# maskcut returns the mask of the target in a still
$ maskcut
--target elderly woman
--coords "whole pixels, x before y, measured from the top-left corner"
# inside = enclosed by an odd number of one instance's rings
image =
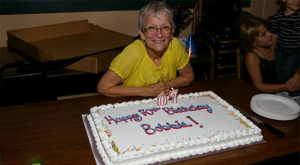
[[[141,39],[136,40],[125,48],[112,62],[108,70],[100,80],[97,88],[98,92],[104,95],[113,97],[122,96],[156,96],[163,91],[167,91],[171,88],[186,86],[190,84],[194,79],[194,75],[193,70],[189,62],[189,58],[184,48],[179,41],[179,40],[173,37],[175,25],[173,20],[172,11],[165,3],[152,1],[144,6],[140,11],[138,26],[138,31]],[[178,77],[176,77],[178,71]]]

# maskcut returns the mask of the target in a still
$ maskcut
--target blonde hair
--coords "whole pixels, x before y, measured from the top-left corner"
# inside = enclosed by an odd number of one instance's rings
[[[267,26],[266,22],[262,19],[256,18],[250,18],[252,19],[247,19],[246,21],[242,23],[240,27],[239,38],[239,44],[242,56],[243,55],[244,55],[251,51],[253,48],[259,34],[259,27],[262,25]]]

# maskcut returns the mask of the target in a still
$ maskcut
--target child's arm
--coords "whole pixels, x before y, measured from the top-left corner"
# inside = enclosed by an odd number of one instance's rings
[[[300,89],[300,67],[299,67],[293,77],[292,77],[286,82],[290,84],[289,89],[289,91],[296,91]]]
[[[256,55],[251,52],[246,55],[245,63],[246,61],[246,66],[253,84],[254,84],[255,87],[264,92],[268,93],[272,93],[288,90],[289,86],[289,84],[288,83],[282,84],[274,84],[264,83],[260,68],[260,63],[259,59]]]

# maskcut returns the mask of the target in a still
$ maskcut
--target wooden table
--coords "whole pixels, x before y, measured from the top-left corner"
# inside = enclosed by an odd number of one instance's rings
[[[145,99],[142,97],[132,97],[112,98],[101,96],[93,96],[89,97],[68,100],[44,102],[4,107],[0,107],[0,132],[1,162],[6,165],[15,164],[19,165],[24,164],[30,164],[35,160],[39,160],[42,165],[67,164],[95,164],[95,162],[84,126],[81,115],[89,113],[90,108],[98,105],[140,99]],[[180,93],[186,93],[200,91],[211,90],[231,104],[237,106],[276,127],[285,133],[285,138],[279,138],[264,128],[261,127],[265,142],[258,144],[218,153],[177,162],[175,165],[206,164],[248,164],[265,160],[273,157],[277,157],[296,152],[299,153],[300,149],[300,137],[299,133],[300,123],[299,118],[292,121],[276,121],[267,119],[254,114],[250,109],[250,101],[252,96],[261,92],[249,84],[239,79],[226,79],[222,80],[197,82],[186,88],[180,88]]]

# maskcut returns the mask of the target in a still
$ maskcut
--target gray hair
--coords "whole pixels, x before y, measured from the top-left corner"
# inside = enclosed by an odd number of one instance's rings
[[[138,28],[142,31],[144,32],[145,29],[144,25],[144,21],[147,16],[153,13],[155,14],[155,16],[159,18],[160,16],[160,12],[164,12],[168,14],[169,16],[169,17],[171,28],[173,28],[175,27],[175,23],[174,22],[172,9],[165,3],[162,1],[152,1],[148,3],[140,9],[139,13]]]

